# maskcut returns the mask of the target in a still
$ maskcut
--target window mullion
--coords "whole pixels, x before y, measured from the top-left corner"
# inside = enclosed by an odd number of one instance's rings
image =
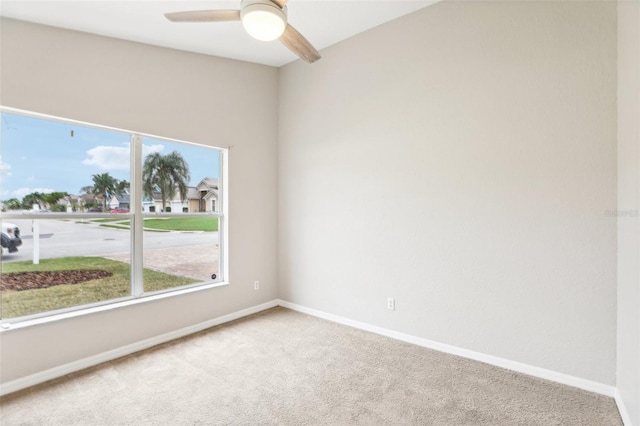
[[[131,238],[131,290],[132,296],[137,297],[141,296],[144,292],[143,285],[143,219],[141,211],[142,207],[142,198],[143,194],[142,187],[141,169],[142,165],[142,137],[134,133],[131,137],[131,159],[130,212],[132,213]]]
[[[227,169],[228,165],[228,150],[221,150],[219,156],[219,180],[218,195],[220,215],[218,219],[219,245],[219,265],[220,277],[227,282],[229,281],[229,262],[227,250],[228,221],[228,173]]]

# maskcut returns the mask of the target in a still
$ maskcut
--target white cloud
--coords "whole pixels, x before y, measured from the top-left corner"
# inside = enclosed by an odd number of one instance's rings
[[[128,143],[121,147],[109,146],[98,146],[87,151],[89,157],[83,160],[81,164],[88,165],[95,165],[101,170],[125,170],[129,168],[130,164],[129,156],[130,152],[129,145]]]
[[[55,190],[54,189],[46,188],[33,188],[26,187],[15,190],[11,194],[11,195],[19,199],[21,199],[25,196],[32,193],[37,192],[44,194],[55,192]]]
[[[88,165],[92,165],[96,166],[101,170],[125,170],[129,169],[130,163],[130,143],[123,143],[123,146],[98,146],[87,151],[88,158],[83,160],[81,164]],[[164,145],[143,145],[143,158],[154,152],[160,152],[164,149]]]
[[[2,162],[2,158],[0,156],[0,176],[5,177],[10,177],[12,174],[11,169],[11,165],[10,165],[6,163]]]

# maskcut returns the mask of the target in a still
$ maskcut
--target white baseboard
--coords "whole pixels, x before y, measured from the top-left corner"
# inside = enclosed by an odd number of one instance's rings
[[[71,373],[109,361],[164,343],[228,322],[278,306],[279,300],[275,300],[219,317],[197,324],[167,333],[86,358],[56,367],[21,378],[0,385],[0,396],[15,392]]]
[[[619,412],[625,426],[633,426],[632,424],[630,415],[623,400],[617,388],[614,393],[614,398],[616,402]]]
[[[446,344],[410,335],[342,317],[309,308],[282,300],[278,300],[279,305],[286,308],[338,323],[374,333],[424,347],[478,361],[517,372],[563,384],[614,398],[616,390],[614,386],[604,384],[530,365]]]
[[[218,325],[260,312],[264,310],[279,306],[366,331],[442,352],[464,357],[496,366],[615,398],[623,421],[626,426],[631,425],[631,421],[623,401],[615,387],[526,364],[441,343],[338,316],[282,300],[277,299],[269,302],[219,317],[197,324],[76,361],[56,367],[5,383],[0,385],[0,396],[15,392],[71,373],[109,361]]]

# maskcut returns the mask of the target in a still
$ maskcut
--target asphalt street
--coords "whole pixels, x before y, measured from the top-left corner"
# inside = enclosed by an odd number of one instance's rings
[[[81,222],[77,219],[63,220],[39,219],[40,233],[40,259],[74,256],[96,256],[129,252],[130,244],[130,231],[104,227],[97,223]],[[218,232],[162,232],[144,231],[144,250],[175,248],[195,245],[218,244]],[[2,249],[2,262],[32,260],[34,243],[33,232],[33,220],[13,219],[9,222],[16,224],[20,229],[23,243],[18,252],[9,254],[6,249]]]

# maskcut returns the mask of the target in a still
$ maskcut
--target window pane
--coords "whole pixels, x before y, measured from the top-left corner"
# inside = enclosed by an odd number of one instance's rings
[[[190,284],[219,281],[219,258],[218,217],[189,217],[186,213],[183,217],[159,218],[146,218],[144,236],[144,268],[173,275],[170,279],[160,281],[151,279],[145,274],[144,288],[146,292],[155,291]]]
[[[218,150],[200,146],[170,142],[163,140],[145,138],[143,142],[143,166],[142,170],[143,190],[143,211],[147,213],[186,213],[218,211],[219,207],[219,165],[220,159]]]
[[[130,296],[130,269],[129,262],[131,242],[130,219],[129,215],[114,215],[114,219],[82,218],[81,213],[106,212],[120,213],[128,212],[129,198],[131,136],[125,133],[70,123],[2,112],[1,119],[0,169],[3,218],[3,254],[1,264],[2,289],[0,293],[3,319],[100,302]],[[17,227],[21,233],[21,246],[7,237],[6,231]],[[68,215],[66,220],[46,218],[52,213]],[[117,253],[126,260],[114,261],[107,257]],[[25,213],[30,219],[22,219]],[[43,218],[33,221],[34,216]]]
[[[214,216],[189,216],[194,213],[220,213],[219,167],[220,161],[219,151],[212,148],[178,143],[155,139],[144,139],[143,144],[142,180],[144,196],[142,209],[146,213],[156,215],[144,217],[144,268],[169,273],[182,278],[168,282],[161,283],[145,279],[144,286],[145,292],[153,291],[190,284],[217,281],[221,281],[219,264],[220,254],[218,225],[220,220]]]
[[[130,243],[129,218],[125,216],[114,219],[73,218],[65,220],[33,219],[2,220],[3,240],[3,252],[0,271],[2,314],[3,319],[38,313],[130,296],[130,276],[129,255]],[[6,242],[9,229],[23,241],[14,252]]]
[[[8,212],[36,209],[41,211],[68,212],[85,212],[106,211],[119,208],[128,208],[128,200],[130,176],[130,134],[25,116],[2,113],[0,168],[2,174],[1,191],[4,209]]]

